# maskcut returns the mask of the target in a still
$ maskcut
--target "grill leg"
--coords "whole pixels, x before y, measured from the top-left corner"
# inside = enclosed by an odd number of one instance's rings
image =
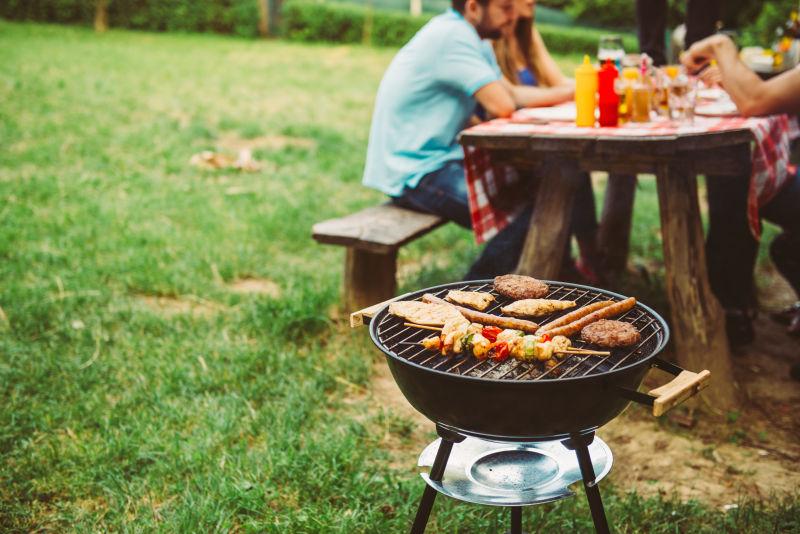
[[[429,475],[430,479],[438,482],[442,480],[443,474],[454,443],[463,441],[465,437],[437,425],[437,431],[442,439]],[[426,484],[417,512],[414,522],[411,529],[411,534],[424,534],[431,511],[436,497],[437,492],[431,485]]]
[[[590,509],[595,529],[598,534],[609,534],[610,532],[597,482],[588,447],[593,442],[594,434],[575,435],[564,444],[569,448],[575,450],[577,456]]]
[[[514,506],[510,508],[511,512],[511,529],[510,534],[523,534],[522,527],[522,507],[518,506]]]

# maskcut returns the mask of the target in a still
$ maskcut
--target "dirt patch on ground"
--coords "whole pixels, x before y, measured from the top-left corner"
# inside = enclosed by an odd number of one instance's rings
[[[281,289],[279,285],[271,280],[251,277],[235,280],[226,287],[232,292],[242,294],[250,294],[265,295],[274,298],[278,298],[281,293]]]
[[[227,311],[228,307],[222,304],[191,295],[177,297],[169,297],[145,295],[136,296],[136,300],[147,308],[156,313],[166,317],[170,317],[181,314],[189,314],[198,317],[208,317],[218,313]]]
[[[771,496],[797,492],[800,484],[800,383],[788,378],[790,364],[800,361],[800,342],[789,337],[762,312],[756,323],[757,341],[750,347],[737,351],[734,357],[736,379],[747,402],[742,411],[721,416],[699,412],[685,406],[677,408],[669,415],[656,420],[645,408],[634,406],[597,432],[610,446],[614,455],[614,466],[608,478],[621,490],[635,490],[642,495],[675,496],[683,500],[696,499],[716,507],[737,503],[742,497],[765,499]],[[368,397],[371,410],[386,410],[409,422],[410,430],[405,439],[385,438],[382,444],[391,453],[393,467],[410,473],[417,472],[416,463],[419,453],[435,437],[433,424],[411,407],[397,386],[382,358],[376,363]],[[775,309],[786,303],[785,295],[792,295],[772,286],[761,295],[765,308]],[[654,386],[663,383],[665,375],[657,370],[645,382]],[[773,298],[778,294],[784,296],[783,300]]]

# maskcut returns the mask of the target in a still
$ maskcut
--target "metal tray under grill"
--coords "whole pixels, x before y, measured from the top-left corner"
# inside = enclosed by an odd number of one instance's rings
[[[539,362],[524,362],[510,358],[503,362],[480,360],[471,355],[443,356],[436,351],[425,349],[418,342],[431,335],[430,331],[404,326],[404,320],[388,313],[388,306],[377,313],[371,322],[370,329],[373,341],[388,354],[411,364],[439,372],[484,380],[520,381],[563,380],[610,373],[628,368],[661,351],[668,341],[669,329],[664,319],[647,306],[637,302],[635,307],[623,315],[615,319],[633,324],[641,332],[641,341],[635,346],[611,350],[611,356],[581,355],[570,355],[559,361],[554,367],[546,368]],[[613,292],[576,284],[548,281],[549,293],[543,298],[575,301],[579,307],[601,300],[622,300],[626,297]],[[485,312],[501,316],[500,308],[514,301],[495,292],[491,280],[447,284],[404,295],[397,300],[420,300],[427,292],[443,299],[449,290],[481,291],[493,293],[497,301]],[[573,310],[568,310],[535,319],[537,323],[544,324]],[[573,346],[580,348],[597,348],[573,336]]]
[[[420,473],[426,483],[441,493],[460,500],[477,504],[500,506],[523,506],[547,503],[575,495],[568,486],[583,479],[575,452],[569,449],[560,441],[529,443],[499,443],[468,437],[463,442],[454,444],[441,481],[432,481],[428,473]],[[594,470],[598,482],[606,476],[612,467],[613,457],[610,449],[598,436],[588,447]],[[431,468],[442,439],[437,439],[425,448],[418,460],[418,466]]]

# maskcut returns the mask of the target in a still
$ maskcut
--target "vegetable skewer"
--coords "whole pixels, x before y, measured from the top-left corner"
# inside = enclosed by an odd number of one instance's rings
[[[563,336],[552,337],[545,335],[541,336],[527,335],[522,331],[511,329],[502,329],[492,326],[484,326],[477,323],[471,323],[465,319],[454,319],[446,322],[439,336],[433,336],[422,340],[421,344],[426,348],[439,351],[443,355],[452,355],[470,351],[479,360],[489,358],[495,361],[503,361],[509,357],[524,361],[550,361],[567,353],[571,346],[570,340]]]

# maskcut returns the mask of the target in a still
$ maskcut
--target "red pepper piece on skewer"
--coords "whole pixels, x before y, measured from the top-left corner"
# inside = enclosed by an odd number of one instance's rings
[[[491,358],[492,360],[501,362],[506,360],[509,356],[510,352],[507,343],[502,342],[494,345],[493,354]]]
[[[486,326],[481,330],[481,335],[488,340],[493,343],[496,341],[497,337],[503,330],[498,327],[492,326]]]

